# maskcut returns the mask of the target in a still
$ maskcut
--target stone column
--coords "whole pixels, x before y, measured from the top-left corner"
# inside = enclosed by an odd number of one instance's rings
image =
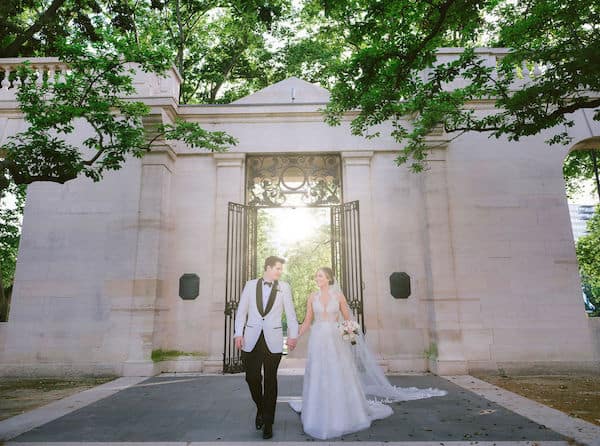
[[[427,303],[429,322],[429,339],[431,347],[429,361],[429,370],[439,375],[466,374],[467,368],[463,348],[463,334],[461,328],[459,300],[457,293],[451,221],[449,215],[449,198],[447,178],[446,146],[431,149],[428,159],[428,170],[419,174],[423,197],[422,222],[424,241],[426,283],[427,297],[424,299]]]
[[[165,254],[168,225],[171,178],[176,157],[171,147],[163,143],[158,143],[141,159],[141,176],[138,223],[138,237],[136,247],[134,276],[132,281],[130,302],[127,310],[129,314],[129,327],[127,360],[123,364],[123,376],[154,376],[154,364],[151,358],[156,312],[161,310],[159,302],[163,280],[160,261]]]
[[[227,233],[228,202],[244,203],[245,153],[216,153],[213,155],[215,162],[216,173],[215,202],[215,209],[213,241],[214,245],[212,262],[213,268],[212,278],[213,282],[213,291],[209,310],[210,330],[211,336],[209,348],[209,356],[205,362],[205,371],[212,372],[217,372],[222,370],[224,334],[225,284],[226,277]]]
[[[344,202],[359,200],[361,233],[362,269],[364,286],[363,291],[365,324],[368,342],[375,352],[380,352],[379,339],[380,328],[379,311],[379,306],[376,283],[377,279],[377,253],[375,249],[375,239],[373,235],[375,220],[372,209],[371,162],[374,152],[370,151],[361,151],[359,152],[341,152],[343,171],[343,198]]]
[[[123,375],[144,376],[154,374],[154,364],[151,358],[154,337],[155,323],[161,302],[162,276],[160,261],[166,253],[168,219],[171,178],[176,158],[175,151],[161,138],[153,143],[151,151],[144,155],[141,162],[141,170],[138,227],[138,238],[136,247],[134,276],[131,288],[131,301],[126,310],[129,314],[129,328],[127,360],[123,364]],[[144,72],[136,62],[127,64],[136,70],[132,81],[136,91],[132,97],[141,98],[166,99],[167,108],[155,107],[150,115],[144,118],[144,126],[152,138],[154,126],[169,120],[171,115],[167,110],[178,101],[181,77],[174,67],[163,76]]]

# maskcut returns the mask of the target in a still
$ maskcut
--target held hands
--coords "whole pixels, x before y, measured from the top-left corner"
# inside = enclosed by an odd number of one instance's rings
[[[287,345],[290,351],[294,350],[297,344],[297,338],[288,338],[287,341]]]
[[[243,346],[243,336],[233,338],[235,339],[235,347],[237,350],[241,350]]]

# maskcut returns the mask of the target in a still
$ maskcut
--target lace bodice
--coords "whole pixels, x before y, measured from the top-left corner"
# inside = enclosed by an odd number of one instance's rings
[[[315,322],[337,322],[340,311],[340,306],[338,297],[335,291],[330,290],[328,293],[328,299],[325,306],[323,304],[320,291],[315,294],[312,302]]]

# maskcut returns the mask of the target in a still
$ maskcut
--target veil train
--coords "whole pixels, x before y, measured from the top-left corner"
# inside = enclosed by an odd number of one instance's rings
[[[352,346],[353,356],[364,392],[368,396],[378,397],[382,398],[381,402],[387,403],[391,402],[413,400],[446,395],[447,391],[439,389],[433,388],[401,387],[391,384],[376,360],[370,349],[362,332],[360,330],[356,339],[356,344]],[[334,283],[330,288],[342,294],[341,289],[336,279],[334,277]],[[351,313],[351,319],[356,322],[355,316]]]

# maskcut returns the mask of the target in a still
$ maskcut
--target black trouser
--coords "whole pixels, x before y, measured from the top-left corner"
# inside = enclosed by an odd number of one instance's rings
[[[256,345],[251,352],[242,351],[242,359],[244,363],[246,374],[246,378],[251,394],[252,398],[256,404],[258,411],[262,413],[263,419],[265,424],[273,424],[274,419],[277,394],[277,370],[283,353],[272,353],[268,348],[262,330]],[[263,391],[261,370],[264,365],[264,393]]]

